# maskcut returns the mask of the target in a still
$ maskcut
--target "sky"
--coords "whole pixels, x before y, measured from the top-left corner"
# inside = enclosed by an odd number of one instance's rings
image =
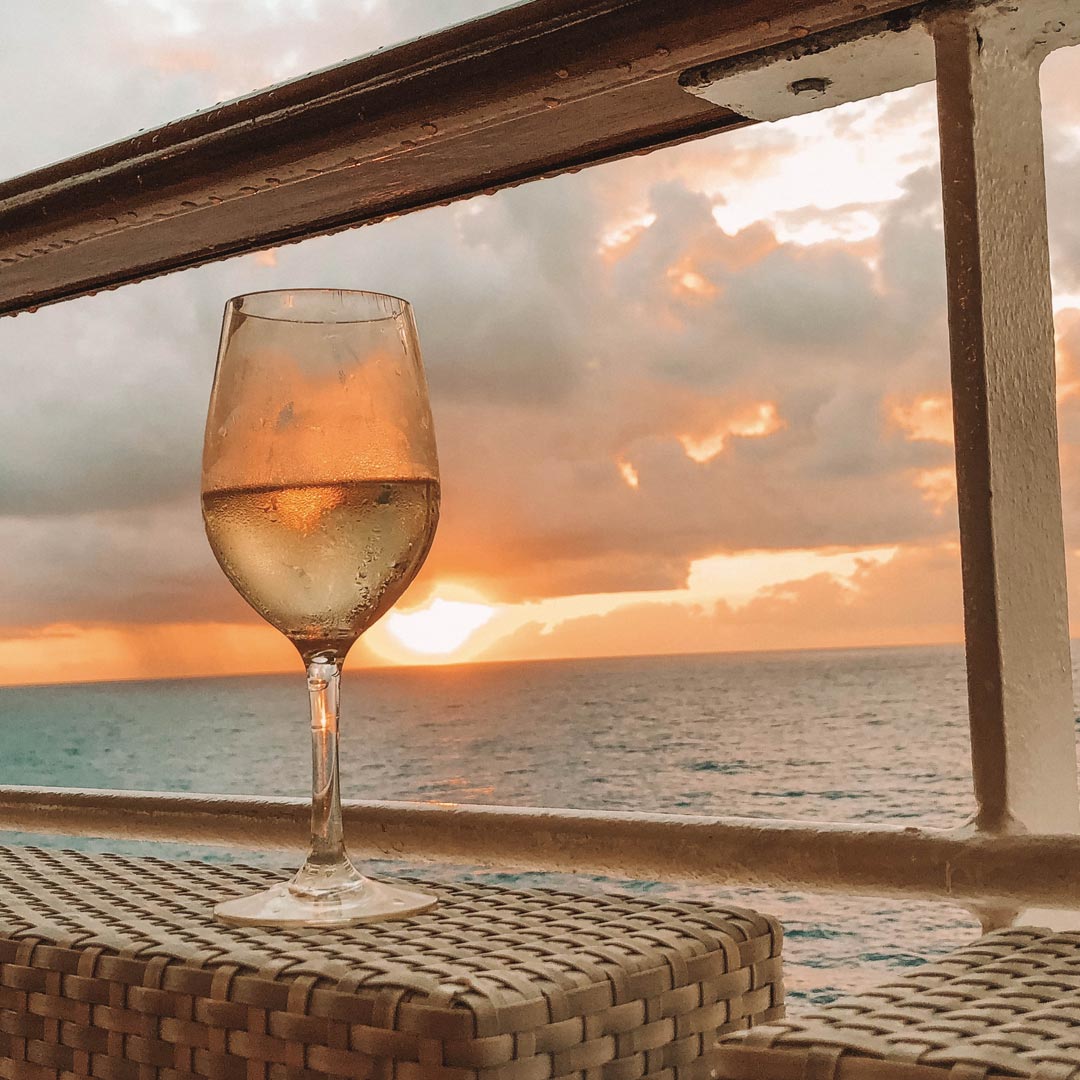
[[[803,118],[762,125],[560,178],[0,320],[5,389],[0,398],[0,684],[295,670],[294,649],[249,610],[224,579],[205,541],[198,504],[202,435],[224,299],[260,288],[328,286],[386,291],[413,301],[429,380],[442,470],[443,516],[428,563],[399,606],[360,641],[349,664],[393,664],[946,642],[963,638],[949,403],[943,248],[933,89],[924,86]],[[478,0],[111,0],[44,0],[9,6],[1,81],[0,171],[14,175],[262,86],[495,8]],[[1043,68],[1066,526],[1072,582],[1080,581],[1080,220],[1072,203],[1080,186],[1080,52],[1062,49]]]

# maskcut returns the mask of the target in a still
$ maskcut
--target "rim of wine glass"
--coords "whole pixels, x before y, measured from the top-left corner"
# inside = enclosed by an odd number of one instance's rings
[[[276,322],[313,325],[328,324],[360,324],[396,320],[412,309],[411,302],[397,295],[370,290],[309,287],[250,291],[232,296],[226,302],[226,309],[238,305],[239,301],[254,297],[281,296],[288,294],[336,294],[344,296],[388,299],[400,305],[400,309],[393,313],[365,318],[329,318],[307,319],[259,314],[242,310],[244,317]]]

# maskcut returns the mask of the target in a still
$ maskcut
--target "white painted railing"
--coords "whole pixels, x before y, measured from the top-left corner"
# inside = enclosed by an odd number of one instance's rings
[[[344,816],[352,854],[367,858],[403,858],[519,870],[541,870],[708,883],[727,886],[746,885],[944,900],[983,911],[1028,906],[1080,909],[1080,836],[988,836],[974,830],[950,832],[888,825],[832,824],[771,820],[438,804],[346,801]],[[306,848],[311,804],[301,799],[0,787],[0,828],[128,840],[168,841],[246,849]]]

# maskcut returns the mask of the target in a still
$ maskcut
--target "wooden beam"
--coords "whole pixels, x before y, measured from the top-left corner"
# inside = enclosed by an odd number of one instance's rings
[[[748,121],[681,90],[678,75],[694,65],[751,52],[911,6],[895,0],[726,0],[536,0],[279,85],[0,184],[0,314],[8,314],[235,255],[299,240],[738,127]]]

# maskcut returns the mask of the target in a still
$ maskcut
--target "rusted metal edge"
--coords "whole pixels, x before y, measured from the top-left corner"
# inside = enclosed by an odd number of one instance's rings
[[[925,22],[944,6],[941,0],[931,1],[855,25],[819,33],[803,40],[727,60],[712,62],[683,72],[679,80],[684,89],[716,105],[755,120],[772,121],[866,99],[933,80],[935,76],[933,43]]]
[[[887,12],[880,17],[862,20],[857,24],[842,26],[816,34],[812,37],[757,50],[737,57],[714,60],[685,71],[679,77],[679,84],[690,91],[706,88],[722,78],[771,64],[789,63],[811,56],[832,52],[838,47],[864,38],[892,34],[902,35],[923,19],[947,6],[947,0],[922,0],[899,10]]]
[[[822,824],[773,820],[414,803],[350,801],[345,804],[346,833],[354,855],[371,858],[403,858],[521,870],[543,870],[731,885],[746,885],[944,900],[967,906],[1080,908],[1080,836],[997,836],[870,824]],[[300,799],[16,787],[1,787],[0,828],[50,834],[222,845],[237,849],[300,848],[307,844],[310,804]]]
[[[745,119],[683,92],[677,80],[686,68],[780,44],[913,6],[896,0],[731,0],[721,6],[686,0],[536,0],[279,85],[0,184],[0,314],[8,314],[235,255],[323,234],[740,126]]]

